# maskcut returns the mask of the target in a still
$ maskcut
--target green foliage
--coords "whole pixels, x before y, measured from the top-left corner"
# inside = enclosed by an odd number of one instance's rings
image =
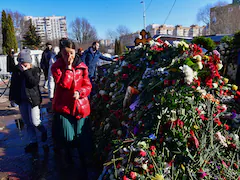
[[[234,34],[233,41],[233,46],[235,49],[239,49],[240,47],[240,31],[238,31]]]
[[[15,31],[12,18],[10,14],[9,13],[7,17],[7,15],[5,11],[3,9],[2,14],[2,30],[3,42],[2,44],[3,54],[8,54],[12,48],[13,49],[16,51],[17,51],[17,40],[15,35]]]
[[[15,30],[13,25],[13,21],[11,16],[9,13],[7,20],[7,28],[6,32],[7,32],[6,44],[6,48],[7,52],[10,52],[11,48],[12,50],[13,48],[16,53],[18,47],[17,44],[17,40],[15,34]]]
[[[206,49],[210,51],[214,50],[216,46],[215,42],[210,38],[208,38],[200,36],[201,37],[195,37],[192,41],[192,43],[199,45]]]
[[[231,45],[233,43],[233,39],[235,38],[229,36],[225,36],[221,39],[221,43],[228,43],[226,44]]]
[[[24,37],[22,38],[24,38],[23,45],[26,46],[31,49],[37,49],[41,47],[40,44],[41,46],[41,40],[40,36],[37,35],[35,26],[33,25],[31,21],[30,20],[29,28]]]
[[[2,14],[2,20],[1,18],[2,24],[2,36],[3,40],[2,44],[3,54],[7,54],[6,47],[6,31],[7,17],[6,13],[3,9]]]

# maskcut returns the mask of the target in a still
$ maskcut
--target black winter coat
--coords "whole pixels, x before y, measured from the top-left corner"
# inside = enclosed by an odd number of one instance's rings
[[[16,104],[20,104],[21,102],[21,95],[22,97],[21,90],[23,85],[23,81],[25,78],[25,90],[27,97],[28,101],[31,103],[32,107],[34,107],[40,105],[42,101],[41,93],[39,88],[40,76],[40,68],[36,67],[30,69],[25,71],[21,72],[18,66],[19,65],[15,66],[14,72],[12,73],[9,98],[10,101],[14,101]]]
[[[15,66],[14,57],[13,55],[8,55],[7,58],[7,72],[13,72]]]

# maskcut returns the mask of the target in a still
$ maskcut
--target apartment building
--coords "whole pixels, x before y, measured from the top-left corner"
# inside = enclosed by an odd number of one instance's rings
[[[64,16],[57,16],[39,17],[25,16],[24,19],[25,22],[31,20],[33,25],[36,27],[36,31],[39,36],[40,36],[42,41],[44,42],[52,40],[60,39],[64,37],[67,37],[67,30],[66,17]]]
[[[181,25],[172,26],[170,25],[164,25],[152,24],[148,26],[147,27],[146,29],[149,33],[150,31],[151,36],[158,35],[165,35],[180,36],[189,37],[202,36],[207,35],[207,27],[205,26],[192,25],[189,27],[184,27]]]

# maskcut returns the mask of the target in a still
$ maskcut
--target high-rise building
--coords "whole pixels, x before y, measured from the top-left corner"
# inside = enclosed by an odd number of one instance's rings
[[[24,21],[29,21],[31,20],[33,25],[36,27],[36,31],[39,36],[40,36],[42,41],[45,42],[50,40],[54,40],[64,38],[62,37],[67,37],[67,32],[66,17],[64,16],[55,16],[43,17],[39,17],[25,16],[24,19]]]

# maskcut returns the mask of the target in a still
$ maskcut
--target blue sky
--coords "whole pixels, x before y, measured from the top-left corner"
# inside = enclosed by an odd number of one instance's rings
[[[123,25],[129,28],[133,32],[143,29],[143,6],[140,2],[142,0],[40,0],[1,0],[0,10],[5,9],[10,9],[13,11],[18,11],[26,15],[33,16],[50,16],[54,15],[59,16],[67,16],[68,32],[71,31],[69,27],[70,22],[77,17],[84,17],[96,28],[99,38],[107,38],[106,33],[108,29],[115,30],[118,25]],[[199,8],[209,3],[214,3],[219,0],[176,0],[176,3],[171,14],[166,22],[169,25],[175,25],[180,24],[184,26],[189,26],[193,24],[199,24],[196,19],[196,15]],[[146,24],[148,25],[153,23],[162,24],[166,18],[167,15],[172,6],[174,0],[145,0],[146,8],[151,1],[151,4],[146,12]],[[231,0],[225,0],[225,2],[230,3],[233,1]]]

